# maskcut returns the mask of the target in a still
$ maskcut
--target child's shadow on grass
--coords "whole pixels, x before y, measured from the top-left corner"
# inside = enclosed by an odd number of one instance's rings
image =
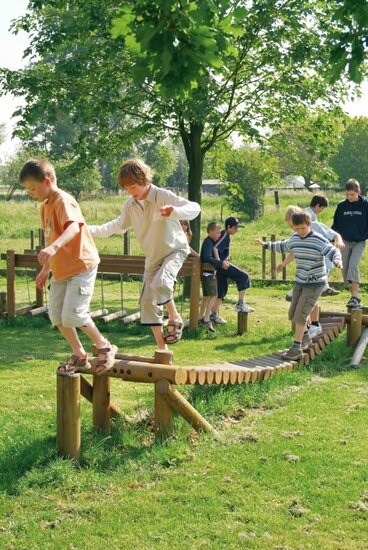
[[[242,346],[245,348],[252,348],[260,346],[264,344],[268,344],[275,343],[275,349],[272,351],[277,351],[283,347],[279,344],[283,337],[282,335],[276,335],[272,337],[264,337],[257,339],[247,340],[243,334],[242,336],[237,336],[236,340],[234,339],[230,342],[221,344],[216,346],[215,349],[221,351],[228,351],[230,352],[234,350],[234,347]],[[271,352],[264,351],[263,356],[268,354]],[[285,339],[289,338],[286,334]]]

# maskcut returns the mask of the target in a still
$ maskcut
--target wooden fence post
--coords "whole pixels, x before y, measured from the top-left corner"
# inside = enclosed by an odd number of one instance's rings
[[[63,457],[79,460],[80,456],[81,437],[80,420],[80,374],[72,374],[65,376],[58,374],[57,377],[57,445],[58,453]]]
[[[282,271],[282,279],[285,281],[287,279],[287,275],[286,268],[285,266]],[[286,258],[286,254],[284,253],[282,253],[282,261],[283,263]]]
[[[248,313],[246,312],[241,312],[239,311],[237,315],[237,322],[238,330],[237,334],[240,336],[245,332],[247,332],[248,324]]]
[[[192,258],[191,288],[190,301],[190,317],[189,328],[194,329],[198,328],[199,302],[200,289],[201,273],[201,265],[200,258]]]
[[[130,230],[128,229],[124,234],[124,243],[123,254],[126,255],[130,255],[130,248],[131,250],[130,243],[131,243],[130,238]]]
[[[266,250],[263,246],[262,248],[262,279],[265,280],[266,278]],[[267,239],[266,237],[262,237],[262,239],[265,243]]]
[[[7,295],[6,292],[0,292],[0,316],[3,316],[6,312]]]
[[[15,253],[13,250],[9,250],[6,252],[7,270],[7,304],[6,309],[8,318],[14,317],[16,313],[16,301],[15,264]]]
[[[277,278],[276,265],[276,251],[271,249],[271,279],[274,280]],[[272,242],[276,241],[276,237],[273,233],[271,236],[271,240]]]
[[[281,209],[280,208],[279,198],[279,194],[278,190],[274,190],[274,198],[276,209],[277,210]]]
[[[31,230],[30,233],[30,247],[33,252],[35,245],[35,234],[34,230]]]

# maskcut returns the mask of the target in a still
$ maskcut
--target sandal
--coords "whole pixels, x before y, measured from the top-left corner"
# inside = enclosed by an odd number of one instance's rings
[[[169,321],[167,325],[167,331],[164,335],[164,342],[167,344],[173,344],[177,342],[181,339],[184,326],[184,324],[182,320],[178,320],[176,321]],[[169,327],[172,327],[172,330],[169,330]]]
[[[115,354],[117,353],[118,349],[116,345],[109,344],[106,347],[98,349],[94,349],[94,353],[98,358],[96,366],[96,375],[100,376],[101,375],[106,374],[110,371],[114,364],[115,358]]]
[[[57,370],[58,375],[67,376],[73,374],[82,372],[83,373],[87,373],[91,371],[92,367],[88,360],[88,356],[81,357],[73,354],[69,357],[65,363],[61,363]]]

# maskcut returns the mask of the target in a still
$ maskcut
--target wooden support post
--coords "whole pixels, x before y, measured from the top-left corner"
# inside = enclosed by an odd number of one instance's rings
[[[6,252],[7,272],[7,304],[6,309],[8,318],[14,317],[16,313],[16,298],[15,267],[15,253],[13,250],[9,250]]]
[[[35,245],[35,234],[34,230],[31,230],[30,233],[30,248],[33,252]]]
[[[354,368],[359,368],[361,360],[362,360],[364,352],[368,344],[368,328],[365,328],[361,335],[361,336],[356,346],[355,351],[352,358],[350,362],[350,366]]]
[[[210,432],[219,437],[219,434],[211,425],[170,383],[166,380],[160,380],[156,385],[156,390],[160,395],[168,404],[168,405],[174,409],[197,431],[203,431]]]
[[[278,190],[274,190],[274,198],[276,209],[277,210],[281,209],[280,208],[279,198],[279,194]]]
[[[124,237],[123,254],[126,255],[130,255],[130,230],[129,229],[124,233]]]
[[[192,330],[198,328],[199,302],[200,291],[201,271],[201,267],[200,258],[192,258],[191,288],[190,299],[190,321],[189,326]]]
[[[7,293],[5,292],[0,292],[0,316],[3,316],[6,312]]]
[[[282,278],[285,282],[287,279],[287,274],[286,267],[284,267],[282,271]],[[282,261],[283,263],[286,258],[286,254],[284,253],[282,253]]]
[[[275,250],[271,250],[271,279],[274,280],[277,278],[276,263],[276,254]],[[276,241],[276,237],[273,233],[271,236],[271,240],[272,242]]]
[[[170,350],[156,350],[154,354],[154,362],[159,364],[168,365],[172,365],[173,363],[173,352]]]
[[[351,321],[349,326],[348,324],[348,332],[347,330],[348,338],[348,345],[353,348],[356,346],[361,335],[362,329],[362,309],[356,309],[351,311]]]
[[[91,403],[93,403],[93,386],[82,376],[80,376],[80,387],[81,395],[87,400]],[[110,402],[109,413],[110,411],[110,416],[122,416],[122,413],[120,411],[114,404]]]
[[[81,435],[80,422],[80,374],[74,374],[64,376],[57,374],[57,444],[58,454],[63,457],[79,460],[80,456]]]
[[[262,279],[265,280],[266,278],[266,250],[263,246],[262,248]],[[265,236],[261,238],[265,243],[267,239],[267,238]]]
[[[101,429],[104,431],[108,432],[110,428],[110,377],[104,375],[101,376],[93,375],[93,392],[92,396],[93,412],[93,425],[95,429]]]
[[[239,311],[237,314],[237,322],[238,330],[237,334],[240,336],[246,332],[247,332],[248,328],[248,313]]]
[[[164,440],[168,439],[172,435],[173,431],[173,409],[165,398],[159,392],[157,387],[160,382],[157,382],[155,385],[154,426],[157,439]]]

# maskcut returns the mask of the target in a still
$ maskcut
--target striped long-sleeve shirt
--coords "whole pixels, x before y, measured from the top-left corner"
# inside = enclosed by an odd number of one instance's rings
[[[328,258],[333,262],[338,260],[341,261],[341,252],[335,247],[323,236],[311,230],[306,237],[300,237],[297,233],[293,233],[291,237],[287,240],[281,241],[273,241],[265,243],[263,247],[282,253],[287,253],[291,252],[294,255],[296,263],[296,284],[303,286],[311,286],[324,285],[327,280],[327,275],[324,257]]]

